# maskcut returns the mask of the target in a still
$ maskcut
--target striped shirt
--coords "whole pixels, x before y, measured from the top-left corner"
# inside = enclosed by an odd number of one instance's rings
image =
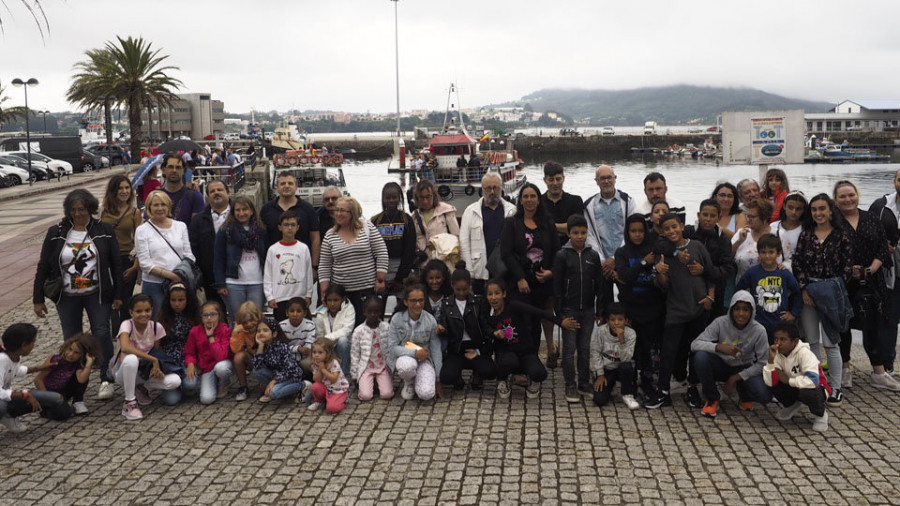
[[[329,230],[322,240],[319,270],[319,280],[342,285],[347,291],[356,291],[374,288],[377,272],[387,273],[388,267],[388,255],[386,246],[379,231],[370,221],[366,220],[356,240],[351,244],[346,244],[334,230]]]

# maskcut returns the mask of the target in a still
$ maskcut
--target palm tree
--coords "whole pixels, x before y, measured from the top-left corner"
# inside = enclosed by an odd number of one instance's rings
[[[0,84],[0,128],[2,128],[3,124],[19,118],[24,118],[26,114],[26,108],[22,106],[10,107],[4,107],[3,103],[7,101],[11,97],[5,96],[5,89]]]
[[[147,103],[170,106],[177,97],[174,92],[184,83],[166,73],[179,68],[162,64],[169,56],[160,54],[160,50],[152,50],[151,43],[140,38],[122,38],[117,35],[117,42],[107,42],[104,48],[86,51],[87,60],[76,63],[74,67],[77,72],[67,93],[67,100],[91,109],[103,106],[107,122],[111,123],[111,103],[123,104],[127,108],[131,137],[131,152],[134,157],[140,152],[142,132],[141,107]],[[107,125],[108,141],[111,132]]]
[[[41,4],[41,0],[19,0],[34,20],[39,30],[42,40],[45,38],[45,28],[47,33],[49,33],[49,22]],[[12,13],[5,0],[0,0],[0,6],[3,6],[2,10],[8,13]],[[4,33],[4,27],[2,18],[0,18],[0,34]]]

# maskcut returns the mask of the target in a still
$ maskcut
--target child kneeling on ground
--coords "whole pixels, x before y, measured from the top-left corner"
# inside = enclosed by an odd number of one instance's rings
[[[636,332],[626,325],[626,311],[622,303],[614,303],[609,305],[606,311],[606,324],[597,326],[592,336],[590,347],[591,368],[597,377],[594,383],[593,402],[601,408],[610,402],[613,388],[618,380],[621,384],[622,399],[629,409],[636,409],[641,406],[634,398],[635,386],[632,360],[636,339]]]
[[[705,417],[716,418],[720,397],[717,381],[725,381],[724,390],[729,396],[736,390],[739,397],[739,407],[744,410],[752,410],[755,402],[765,404],[771,400],[771,394],[760,376],[767,356],[767,339],[765,327],[753,318],[756,307],[753,296],[744,289],[734,292],[728,313],[715,319],[691,344],[691,349],[694,354],[692,366],[702,386],[702,393],[706,400],[701,412]]]
[[[49,418],[63,420],[69,417],[69,409],[60,393],[44,391],[30,391],[26,389],[12,390],[11,385],[13,379],[31,373],[44,371],[50,369],[47,363],[40,366],[27,367],[21,364],[21,358],[30,354],[34,350],[38,329],[29,323],[13,323],[2,334],[3,349],[0,353],[0,423],[10,431],[16,433],[26,431],[26,426],[18,418],[27,413],[46,413]]]
[[[818,431],[827,431],[829,417],[825,409],[825,400],[831,389],[816,357],[809,349],[809,344],[800,341],[799,329],[794,323],[783,322],[776,325],[774,332],[775,343],[768,349],[768,360],[763,370],[763,378],[766,385],[770,386],[775,397],[784,407],[774,415],[779,420],[789,420],[806,404],[814,418],[812,429]]]
[[[394,396],[391,363],[386,357],[390,348],[389,324],[383,320],[384,304],[380,298],[372,296],[364,301],[363,310],[366,320],[355,329],[352,336],[351,351],[351,375],[358,383],[358,398],[362,401],[367,401],[372,399],[374,395],[374,386],[377,382],[380,398],[386,400]]]

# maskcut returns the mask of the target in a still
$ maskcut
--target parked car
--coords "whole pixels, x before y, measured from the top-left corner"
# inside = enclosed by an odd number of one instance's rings
[[[88,151],[84,151],[82,158],[83,165],[82,166],[82,172],[87,172],[102,168],[105,166],[103,161],[105,157]],[[106,165],[108,167],[108,161]]]
[[[50,160],[56,160],[62,163],[50,164],[56,169],[63,165],[67,174],[71,174],[75,170],[81,170],[83,149],[80,136],[45,136],[31,137],[32,154],[38,153]],[[0,139],[0,150],[11,152],[27,152],[27,142],[25,137],[13,137]]]
[[[707,132],[711,132],[716,133],[721,132],[721,128],[718,126],[714,126],[707,128]]]
[[[12,186],[21,184],[30,180],[28,171],[12,165],[6,164],[0,161],[0,170],[3,174],[3,179],[10,184],[6,186]]]
[[[601,130],[601,135],[604,136],[610,136],[615,135],[615,131],[614,131],[613,127],[603,127]]]
[[[577,130],[578,129],[573,128],[564,128],[560,130],[559,135],[562,136],[579,137],[583,135]]]
[[[126,159],[124,149],[118,145],[114,144],[112,145],[97,145],[87,148],[86,151],[89,151],[94,154],[103,156],[109,159],[111,165],[122,165]]]
[[[12,153],[0,152],[0,163],[17,167],[26,171],[26,175],[30,169],[33,179],[38,181],[57,177],[58,172],[50,168],[46,163],[35,160],[33,160],[29,167],[29,163],[25,158]]]
[[[41,153],[32,151],[30,154],[32,162],[41,162],[47,165],[51,169],[62,175],[71,174],[73,173],[73,166],[68,162],[61,160],[51,158]],[[11,151],[9,153],[27,160],[29,156],[28,151]],[[79,156],[79,166],[81,161]],[[52,175],[55,177],[55,173]]]
[[[696,126],[693,126],[689,128],[688,132],[692,134],[701,133],[702,133],[702,129],[701,128]]]

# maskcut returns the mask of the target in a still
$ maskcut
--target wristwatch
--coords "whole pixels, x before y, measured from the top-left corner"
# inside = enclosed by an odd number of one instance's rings
[[[642,266],[646,266],[647,265],[647,261],[644,259],[642,259],[640,263],[641,263]]]

